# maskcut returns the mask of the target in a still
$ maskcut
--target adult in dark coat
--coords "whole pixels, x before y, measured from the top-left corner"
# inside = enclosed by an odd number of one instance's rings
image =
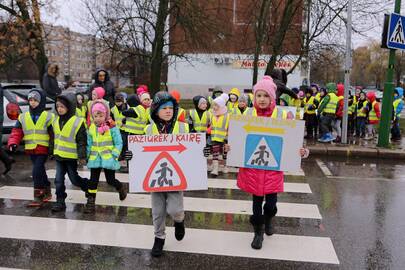
[[[13,159],[9,157],[7,153],[3,148],[4,147],[0,146],[0,159],[3,163],[6,169],[5,170],[3,173],[3,174],[7,174],[7,172],[11,170],[11,166],[14,161]],[[0,83],[0,142],[2,142],[3,128],[4,115],[3,102],[3,89]]]
[[[95,81],[90,87],[88,95],[91,100],[91,93],[94,88],[99,87],[103,87],[105,91],[106,95],[105,93],[104,99],[108,101],[110,105],[110,107],[114,106],[115,89],[114,85],[110,80],[109,73],[104,69],[97,69],[94,78]]]
[[[277,88],[276,94],[277,104],[279,104],[279,99],[282,94],[286,94],[295,99],[299,98],[298,97],[297,94],[287,87],[287,72],[283,69],[274,69],[270,71],[266,69],[265,75],[268,75],[272,77],[275,84],[276,84]]]
[[[53,63],[51,64],[48,63],[46,66],[46,72],[43,77],[41,85],[46,94],[46,96],[54,100],[56,99],[56,96],[60,95],[62,91],[59,87],[57,79],[56,79],[59,73],[59,69],[58,65]]]

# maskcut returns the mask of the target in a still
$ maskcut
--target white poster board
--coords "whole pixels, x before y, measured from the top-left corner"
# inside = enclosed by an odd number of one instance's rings
[[[141,135],[134,135],[128,136],[128,148],[133,154],[133,158],[129,161],[130,192],[163,192],[189,190],[207,190],[207,163],[203,153],[203,149],[206,145],[206,137],[204,133],[190,133],[188,134],[177,134]]]
[[[301,159],[299,151],[303,146],[303,142],[305,122],[297,120],[289,120],[275,119],[268,117],[258,117],[242,115],[231,115],[228,133],[228,142],[230,146],[230,150],[227,157],[227,165],[229,166],[270,170],[296,172],[300,170],[301,166]]]

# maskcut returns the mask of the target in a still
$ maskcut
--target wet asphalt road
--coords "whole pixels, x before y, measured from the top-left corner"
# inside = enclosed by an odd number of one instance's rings
[[[279,202],[316,205],[323,219],[277,216],[274,220],[275,233],[286,235],[330,238],[338,259],[338,264],[319,262],[315,259],[324,255],[315,253],[310,261],[303,259],[298,255],[289,260],[256,258],[238,255],[230,256],[206,254],[210,252],[184,252],[166,251],[164,257],[157,259],[151,258],[147,248],[127,248],[114,245],[102,245],[71,243],[38,239],[28,240],[23,237],[7,237],[0,232],[0,267],[24,269],[223,269],[405,269],[405,164],[387,161],[311,157],[303,162],[302,166],[305,176],[286,176],[286,182],[308,183],[313,193],[284,193],[279,196]],[[40,209],[27,209],[28,200],[0,197],[0,216],[15,216],[22,217],[55,219],[148,225],[152,224],[150,209],[127,206],[97,206],[97,215],[87,215],[82,212],[83,203],[69,203],[66,213],[52,214],[49,204]],[[248,215],[241,214],[186,211],[186,228],[201,229],[204,233],[208,230],[217,230],[229,232],[251,232],[252,229],[248,222]],[[17,163],[9,175],[0,179],[0,189],[5,186],[32,187],[30,162],[24,155],[16,155]],[[250,200],[250,196],[236,189],[225,189],[211,188],[207,191],[187,192],[185,196],[196,198],[210,198],[235,201]],[[99,191],[113,192],[113,189],[104,183],[100,183]],[[35,223],[17,224],[30,232]],[[236,179],[236,174],[229,174],[222,178]],[[50,161],[47,165],[48,169],[55,168],[54,162]],[[237,244],[250,246],[250,242],[241,241]],[[67,189],[77,189],[69,185]],[[133,237],[128,231],[128,237]],[[285,248],[281,245],[277,249]],[[264,242],[273,240],[269,238]]]

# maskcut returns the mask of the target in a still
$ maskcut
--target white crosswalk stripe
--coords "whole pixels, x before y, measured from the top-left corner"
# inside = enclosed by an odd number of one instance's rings
[[[210,254],[220,256],[230,256],[257,259],[282,260],[289,261],[330,264],[340,264],[330,237],[307,236],[283,234],[275,234],[269,237],[266,236],[261,250],[253,250],[250,246],[253,234],[249,232],[230,231],[190,228],[186,228],[186,237],[180,242],[175,240],[172,235],[175,228],[168,227],[164,250],[176,252],[203,254]],[[147,225],[67,219],[49,217],[19,216],[0,214],[0,238],[82,244],[144,249],[150,249],[153,244],[153,226]],[[185,211],[208,213],[251,215],[252,211],[252,202],[248,200],[238,200],[201,197],[189,197],[186,191],[184,199]],[[98,191],[96,201],[98,205],[140,208],[151,208],[151,198],[149,194],[128,194],[126,200],[120,202],[117,192]],[[282,202],[277,202],[277,217],[322,220],[317,204]],[[0,191],[0,199],[23,200],[33,200],[33,187],[11,186],[1,186]],[[232,190],[238,189],[235,179],[209,178],[208,187],[213,189]],[[312,194],[311,187],[306,183],[297,183],[285,182],[285,193]],[[66,202],[76,204],[86,204],[86,199],[82,191],[75,189],[70,189],[66,191],[68,195]],[[125,184],[129,182],[128,174],[117,173],[116,178]],[[54,178],[56,172],[53,168],[47,171],[49,178]],[[82,177],[89,177],[89,171],[78,171]],[[295,174],[291,176],[304,176],[304,171]],[[106,181],[103,173],[99,181]],[[68,175],[64,176],[68,182]],[[201,191],[202,195],[207,191]]]
[[[236,180],[229,179],[213,178],[208,178],[208,188],[227,189],[238,189],[236,184]],[[310,186],[306,183],[297,183],[285,182],[284,184],[285,192],[290,193],[312,193]],[[116,173],[116,178],[123,183],[129,183],[129,175],[124,173]],[[55,178],[56,170],[52,169],[46,171],[49,178]],[[79,176],[90,178],[90,171],[79,171]],[[103,172],[100,176],[100,181],[106,182]],[[65,178],[67,179],[68,177],[66,174]]]
[[[166,238],[165,249],[171,251],[205,254],[284,260],[337,264],[338,259],[334,251],[333,244],[329,238],[321,237],[312,237],[275,234],[265,241],[261,250],[252,250],[249,245],[240,243],[249,243],[251,239],[251,233],[195,229],[187,229],[187,235],[180,243],[170,236]],[[22,239],[99,245],[149,249],[153,243],[153,226],[103,222],[46,218],[0,215],[0,223],[3,227],[0,231],[0,237]],[[173,234],[173,228],[167,228],[167,234]]]
[[[214,213],[245,214],[252,214],[252,201],[238,200],[216,199],[184,197],[184,205],[185,211],[205,212]],[[127,198],[123,201],[120,201],[118,197],[118,193],[112,192],[97,192],[97,196],[96,203],[100,205],[134,207],[151,208],[151,202],[150,195],[146,194],[128,194]],[[317,205],[311,204],[285,203],[277,203],[278,211],[277,215],[283,217],[322,219]],[[4,186],[0,188],[0,198],[27,200],[33,200],[33,195],[32,188],[27,187],[9,186]],[[68,196],[66,199],[67,202],[76,203],[85,203],[86,199],[83,192],[79,190],[67,190]]]

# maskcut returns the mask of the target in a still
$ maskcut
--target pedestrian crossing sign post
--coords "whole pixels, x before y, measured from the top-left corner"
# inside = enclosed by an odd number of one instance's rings
[[[165,192],[189,190],[208,190],[207,167],[206,161],[203,154],[203,150],[206,144],[206,139],[205,134],[199,133],[193,133],[191,134],[168,134],[152,135],[148,136],[144,135],[132,135],[128,137],[128,148],[133,154],[133,158],[129,163],[129,182],[130,192]]]
[[[405,50],[405,36],[404,32],[405,20],[405,16],[401,16],[400,14],[392,13],[390,16],[388,31],[387,40],[387,47],[391,49],[396,49]]]
[[[304,129],[305,125],[304,121],[296,120],[291,120],[275,119],[267,117],[258,117],[243,115],[231,115],[228,133],[228,141],[230,148],[227,159],[227,165],[236,167],[251,168],[267,170],[295,172],[299,171],[301,167],[301,158],[299,152],[303,145]]]

